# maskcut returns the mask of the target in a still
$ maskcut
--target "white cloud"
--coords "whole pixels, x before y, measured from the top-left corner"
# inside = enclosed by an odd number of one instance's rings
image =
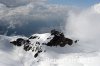
[[[33,23],[33,26],[30,27],[31,30],[30,31],[34,32],[32,31],[36,32],[36,30],[40,31],[44,31],[43,28],[51,28],[49,27],[53,28],[51,27],[55,28],[59,27],[59,26],[62,22],[62,24],[66,21],[64,21],[66,18],[68,12],[72,7],[71,8],[66,6],[54,5],[49,5],[45,3],[44,4],[40,4],[42,3],[40,2],[44,0],[41,0],[41,1],[39,0],[35,2],[38,2],[36,3],[29,3],[25,5],[23,5],[16,7],[10,8],[3,4],[0,5],[0,22],[2,25],[3,27],[3,25],[5,26],[0,29],[4,28],[4,27],[9,29],[9,28],[13,29],[11,28],[16,29],[14,28],[23,30],[22,27],[23,25],[25,28],[29,25],[32,25]],[[35,24],[39,25],[42,24],[41,26],[36,26],[35,25]],[[35,27],[34,29],[34,25],[35,26]]]
[[[0,3],[2,3],[9,7],[14,7],[18,6],[25,5],[29,3],[40,3],[41,2],[42,3],[46,1],[47,0],[8,0],[10,1],[6,0],[0,0]]]
[[[89,8],[85,9],[79,13],[71,12],[69,13],[69,17],[66,24],[67,24],[66,27],[66,31],[67,31],[69,32],[65,34],[70,35],[70,37],[75,38],[80,40],[80,44],[78,45],[80,45],[84,48],[81,48],[87,51],[91,51],[89,52],[93,51],[100,50],[99,48],[100,44],[99,46],[100,38],[100,13],[96,12],[94,8],[95,6],[98,7],[96,5],[99,5],[97,4],[93,6]],[[99,6],[97,9],[98,11]]]
[[[100,14],[100,3],[98,4],[97,4],[93,7],[96,12]]]
[[[61,47],[56,47],[58,48],[52,47],[47,47],[48,51],[46,53],[48,54],[44,54],[42,58],[47,57],[51,59],[52,61],[52,58],[57,59],[57,63],[54,64],[49,62],[47,63],[44,62],[46,62],[46,58],[45,60],[38,63],[34,63],[33,66],[42,66],[45,64],[45,65],[56,66],[67,66],[65,65],[72,66],[99,66],[100,64],[98,61],[100,60],[100,23],[100,14],[98,13],[98,9],[99,7],[95,6],[95,5],[89,8],[85,9],[81,11],[74,11],[74,9],[69,7],[63,6],[52,5],[42,4],[31,4],[33,3],[17,7],[11,8],[6,7],[6,5],[2,4],[0,6],[0,26],[9,27],[18,28],[18,25],[20,28],[22,33],[27,33],[31,29],[34,31],[35,28],[37,30],[36,26],[41,28],[42,30],[41,26],[47,25],[46,26],[48,27],[43,27],[43,30],[49,30],[50,32],[48,25],[50,26],[58,24],[57,22],[59,22],[64,24],[66,18],[66,26],[62,25],[62,26],[66,27],[66,32],[65,30],[66,36],[73,38],[71,39],[79,39],[79,40],[78,44],[74,44],[71,46],[67,46],[63,48]],[[18,66],[22,66],[22,58],[26,59],[24,57],[20,57],[20,59],[18,55],[20,54],[20,53],[25,55],[26,56],[27,56],[26,60],[23,60],[23,64],[29,64],[28,62],[30,58],[30,54],[22,52],[21,51],[18,47],[18,49],[13,48],[11,44],[10,46],[9,44],[9,40],[10,40],[8,37],[0,36],[0,57],[1,55],[0,60],[1,60],[0,65],[5,66],[9,66],[13,65]],[[25,28],[26,32],[25,32],[21,30],[24,30]],[[13,52],[9,50],[14,50],[14,52]],[[66,60],[70,62],[69,63],[67,62],[66,61]],[[29,63],[33,63],[32,61]],[[32,60],[34,59],[32,58],[31,58]],[[7,61],[8,59],[9,61],[9,62]],[[65,62],[62,61],[64,60]],[[97,3],[96,5],[98,5]],[[94,8],[96,7],[96,9]],[[14,38],[13,36],[12,38]],[[9,45],[9,47],[7,46]],[[33,57],[32,55],[31,57]],[[16,63],[17,61],[17,65]],[[12,54],[9,54],[10,53]],[[41,55],[42,57],[42,54]]]

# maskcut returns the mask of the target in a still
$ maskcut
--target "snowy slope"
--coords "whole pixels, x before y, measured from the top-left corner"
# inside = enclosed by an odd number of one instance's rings
[[[100,66],[100,5],[98,4],[86,10],[81,12],[81,13],[77,15],[77,14],[71,12],[67,22],[66,28],[67,28],[65,32],[67,38],[68,37],[69,37],[73,39],[79,39],[79,42],[71,46],[67,45],[64,47],[58,47],[60,46],[54,47],[45,46],[43,47],[46,51],[47,52],[43,52],[36,58],[34,58],[34,52],[30,51],[27,52],[23,50],[23,45],[22,47],[18,47],[11,44],[10,45],[10,41],[15,40],[20,37],[23,38],[27,39],[27,37],[21,36],[8,36],[0,35],[0,66]],[[41,42],[44,42],[49,35],[49,33],[44,33],[46,34],[35,34],[33,35],[38,35],[41,39],[37,41]],[[34,43],[37,39],[33,40],[30,41]],[[66,33],[67,32],[69,33]]]
[[[24,51],[22,47],[18,47],[13,45],[9,43],[12,39],[16,39],[20,37],[23,38],[27,39],[26,37],[16,36],[12,36],[10,37],[1,35],[0,38],[0,65],[5,66],[67,66],[65,65],[72,66],[99,66],[100,64],[100,54],[99,50],[96,49],[96,47],[100,46],[98,45],[93,46],[91,42],[91,45],[88,44],[83,42],[81,43],[85,43],[83,44],[80,43],[82,42],[78,42],[77,44],[73,44],[72,46],[67,45],[64,47],[51,47],[47,46],[43,47],[46,49],[46,52],[42,52],[39,56],[40,57],[34,58],[34,52],[30,51],[26,52],[27,51]],[[46,37],[47,39],[47,36],[50,36],[49,33],[44,33],[46,34],[33,34],[38,36],[42,39],[40,40],[38,41],[41,42],[45,40]],[[30,41],[34,43],[36,41]]]

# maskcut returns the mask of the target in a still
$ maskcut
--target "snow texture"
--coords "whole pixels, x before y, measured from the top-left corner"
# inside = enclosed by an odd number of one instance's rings
[[[73,46],[66,45],[65,47],[45,47],[45,49],[48,50],[44,53],[41,53],[38,58],[34,58],[34,52],[28,51],[29,52],[24,51],[22,47],[17,47],[10,44],[10,42],[13,38],[15,40],[20,37],[28,39],[26,37],[22,36],[10,36],[0,35],[0,66],[100,66],[100,14],[99,12],[100,6],[97,4],[93,6],[80,12],[81,13],[77,13],[73,11],[69,11],[69,15],[66,19],[66,24],[65,28],[66,30],[64,32],[67,38],[68,37],[73,39],[77,39],[80,41],[76,44],[71,45]],[[40,35],[42,40],[40,40],[41,42],[45,40],[44,38],[48,35],[47,34],[43,34],[41,35]],[[6,16],[6,17],[12,14],[9,12]],[[27,13],[22,13],[20,10],[18,13],[26,14]],[[6,8],[3,4],[1,8]],[[12,13],[16,14],[14,10],[13,9],[14,13],[13,11]],[[0,12],[1,14],[1,10]],[[3,17],[5,17],[4,15]],[[38,35],[37,33],[36,35]],[[32,42],[34,42],[33,40]]]

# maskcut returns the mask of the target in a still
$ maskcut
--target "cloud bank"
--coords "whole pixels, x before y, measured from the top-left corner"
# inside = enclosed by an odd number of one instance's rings
[[[68,11],[73,9],[72,8],[72,7],[63,6],[59,5],[48,5],[45,0],[32,0],[32,2],[30,2],[25,5],[20,5],[16,7],[7,7],[7,4],[5,4],[1,3],[0,6],[0,29],[1,27],[0,32],[0,34],[2,34],[6,33],[8,35],[14,34],[23,35],[21,34],[25,35],[28,35],[33,33],[37,33],[46,32],[50,31],[50,29],[60,29],[60,27],[63,27],[62,24],[64,25],[67,15]],[[26,2],[23,0],[22,0],[22,1]],[[6,2],[8,1],[3,1]],[[29,0],[25,0],[27,1]],[[20,2],[19,0],[18,2]]]
[[[100,12],[99,14],[100,10],[99,12],[100,6],[100,4],[95,4],[97,5],[94,5],[88,8],[83,10],[79,13],[71,12],[69,12],[69,16],[66,24],[66,31],[69,31],[64,33],[67,33],[65,34],[70,36],[69,37],[75,38],[80,40],[81,43],[80,43],[83,48],[86,48],[87,46],[88,50],[84,49],[84,50],[88,51],[89,50],[90,51],[91,50],[95,51],[93,50],[100,50],[99,48],[100,44],[99,45],[100,41]]]
[[[39,63],[34,63],[33,60],[31,53],[26,53],[20,48],[13,47],[9,42],[9,41],[12,37],[13,40],[15,37],[0,36],[0,58],[1,62],[0,65],[5,66],[23,66],[24,63],[26,65],[24,66],[28,66],[29,64],[28,62],[32,63],[32,65],[39,66],[49,65],[50,66],[67,66],[65,65],[72,66],[99,66],[100,64],[98,61],[100,61],[100,39],[100,13],[99,8],[100,10],[100,4],[96,4],[88,8],[82,10],[78,10],[72,7],[63,6],[57,5],[49,5],[41,0],[42,1],[38,0],[36,3],[32,3],[29,1],[23,0],[21,4],[19,5],[18,3],[13,5],[13,6],[10,5],[5,2],[7,0],[2,0],[5,1],[1,3],[0,6],[0,34],[4,34],[5,33],[8,35],[14,34],[14,33],[18,35],[23,35],[21,34],[27,35],[32,34],[38,32],[47,32],[51,29],[58,28],[56,29],[60,29],[64,31],[66,36],[71,38],[74,39],[79,39],[79,40],[78,44],[74,44],[73,46],[67,46],[63,48],[47,47],[47,48],[49,52],[43,55],[41,53],[41,59],[45,59]],[[50,58],[51,60],[54,56],[55,59],[57,59],[56,63],[48,62],[46,62],[45,56]],[[70,62],[66,62],[67,59]],[[30,60],[28,59],[32,59],[32,61]],[[20,3],[21,0],[18,2]],[[62,61],[65,60],[65,62]],[[19,0],[14,0],[17,1]],[[58,50],[60,49],[61,51]],[[28,56],[30,57],[25,57]],[[36,0],[32,0],[34,1]],[[8,3],[10,3],[9,1]]]
[[[42,3],[47,1],[45,0],[8,0],[10,1],[6,0],[0,0],[0,3],[4,4],[8,7],[16,7],[29,4],[30,3]]]

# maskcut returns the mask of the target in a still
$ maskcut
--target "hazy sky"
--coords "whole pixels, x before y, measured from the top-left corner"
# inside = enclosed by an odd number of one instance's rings
[[[65,28],[66,24],[65,24],[72,13],[70,15],[70,12],[72,12],[76,14],[77,11],[77,13],[81,12],[80,8],[83,8],[83,10],[87,10],[87,8],[95,5],[98,3],[100,3],[100,0],[0,0],[0,34],[8,34],[6,35],[16,34],[20,35],[21,34],[27,35],[35,33],[49,32],[52,29],[59,29],[59,30],[63,28]],[[99,6],[96,6],[95,11],[96,9],[96,12],[100,13]],[[76,7],[71,7],[71,6],[75,6]],[[92,16],[91,19],[93,19]],[[75,19],[70,19],[73,20]],[[63,6],[60,6],[61,5]],[[93,10],[94,12],[94,9]],[[87,16],[87,13],[86,14]],[[29,30],[26,30],[27,29]]]
[[[49,3],[54,4],[55,4],[68,5],[81,7],[88,7],[94,4],[99,3],[100,3],[100,0],[48,0]]]

